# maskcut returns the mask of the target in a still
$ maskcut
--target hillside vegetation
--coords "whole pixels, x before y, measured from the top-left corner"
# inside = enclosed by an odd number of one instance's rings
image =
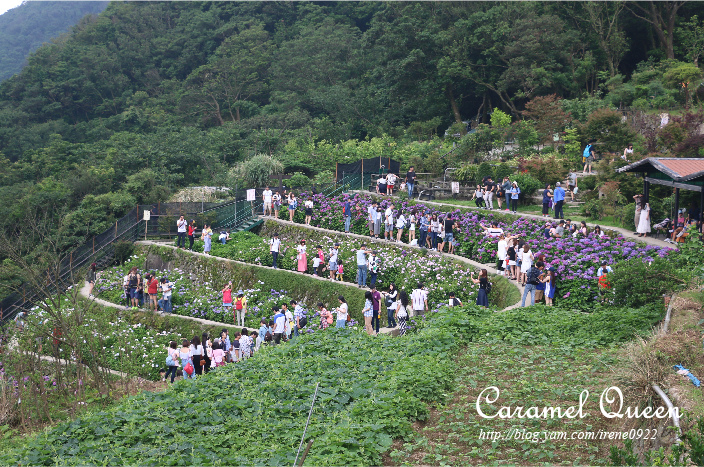
[[[87,15],[97,14],[104,10],[108,3],[104,1],[84,2],[72,2],[28,1],[19,6],[8,11],[0,16],[0,82],[19,72],[26,63],[29,54],[33,52],[43,44],[65,33]]]

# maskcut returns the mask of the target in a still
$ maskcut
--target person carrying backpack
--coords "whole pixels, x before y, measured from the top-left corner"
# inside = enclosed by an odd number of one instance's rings
[[[583,173],[587,173],[587,166],[589,169],[589,174],[592,174],[592,163],[595,157],[595,153],[593,144],[594,142],[592,139],[586,146],[583,152],[583,158],[582,156],[584,166],[583,169]]]
[[[234,305],[236,315],[235,317],[236,325],[244,327],[244,322],[247,311],[247,301],[244,295],[242,290],[239,290]]]
[[[527,270],[526,275],[526,283],[522,299],[521,307],[525,307],[526,298],[529,291],[531,295],[531,306],[535,304],[535,291],[537,290],[537,286],[539,282],[541,273],[544,268],[544,262],[538,261]]]

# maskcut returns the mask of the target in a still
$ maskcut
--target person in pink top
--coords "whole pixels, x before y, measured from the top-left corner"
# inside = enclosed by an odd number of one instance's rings
[[[223,307],[227,307],[231,308],[233,306],[232,293],[232,281],[230,281],[221,291],[223,296],[222,299],[223,303]]]
[[[213,344],[213,349],[212,353],[213,357],[213,362],[215,367],[225,366],[224,355],[223,345],[220,340],[216,340]]]

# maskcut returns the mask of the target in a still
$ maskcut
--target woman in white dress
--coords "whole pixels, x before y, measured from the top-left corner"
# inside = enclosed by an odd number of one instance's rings
[[[527,242],[523,247],[523,252],[521,262],[521,277],[523,282],[523,286],[525,286],[526,274],[532,266],[533,261],[534,257],[532,252]]]
[[[650,207],[648,202],[644,199],[644,205],[641,211],[640,218],[637,230],[639,237],[644,237],[651,232],[650,211]]]

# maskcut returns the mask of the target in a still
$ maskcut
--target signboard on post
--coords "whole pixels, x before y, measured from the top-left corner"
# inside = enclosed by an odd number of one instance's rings
[[[451,192],[454,194],[458,194],[460,191],[460,187],[459,182],[451,182]]]
[[[249,201],[255,201],[256,199],[256,194],[255,189],[247,189],[246,200]]]
[[[148,221],[150,220],[150,211],[148,210],[144,210],[143,213],[143,220]]]

